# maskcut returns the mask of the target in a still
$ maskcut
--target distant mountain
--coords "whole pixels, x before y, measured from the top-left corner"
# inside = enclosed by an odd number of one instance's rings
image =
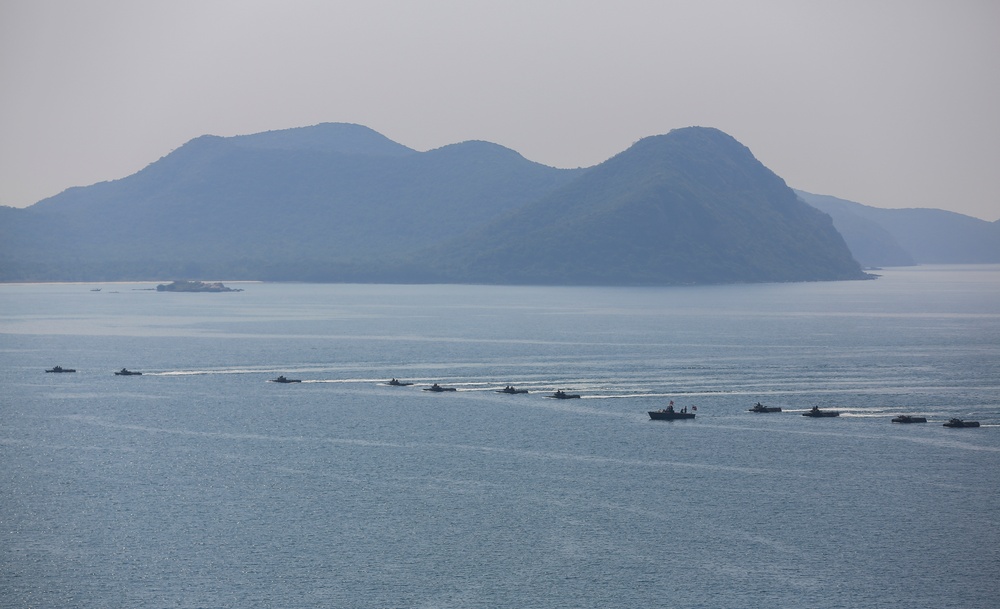
[[[64,280],[202,278],[297,280],[364,280],[368,272],[383,273],[393,262],[442,238],[486,221],[568,182],[580,171],[556,169],[528,161],[514,151],[486,142],[464,142],[420,154],[362,126],[337,124],[227,138],[203,135],[128,178],[67,191],[24,210],[7,209],[1,217],[0,237],[11,237],[0,244],[0,270],[3,280]]]
[[[865,277],[828,216],[801,202],[785,182],[757,161],[746,147],[717,129],[692,127],[645,139],[540,200],[518,208],[462,238],[437,248],[433,267],[446,269],[442,277],[501,283],[590,284],[678,284],[859,279]]]
[[[528,161],[514,151],[486,142],[465,142],[419,153],[360,125],[326,124],[238,137],[200,136],[128,178],[69,190],[26,209],[0,208],[0,281],[82,280],[243,279],[325,281],[540,283],[563,284],[666,284],[856,279],[865,277],[828,216],[801,202],[789,188],[734,139],[715,129],[689,128],[646,139],[596,167],[584,170],[557,169]]]
[[[903,266],[915,264],[967,264],[1000,263],[1000,221],[990,222],[952,212],[935,209],[880,209],[826,195],[818,195],[797,190],[796,194],[804,201],[830,215],[856,258],[865,266]]]

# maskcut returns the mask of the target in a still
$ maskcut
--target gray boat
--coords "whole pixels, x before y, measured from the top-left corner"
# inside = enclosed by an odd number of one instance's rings
[[[550,397],[556,399],[577,399],[582,397],[578,394],[568,394],[561,390],[558,390]]]
[[[517,389],[510,385],[509,385],[504,388],[500,390],[496,390],[497,393],[510,394],[527,394],[529,390],[523,389]]]
[[[943,424],[943,426],[953,428],[975,428],[980,427],[980,423],[977,421],[965,421],[961,419],[956,418],[952,418],[947,422]]]
[[[809,411],[802,413],[802,416],[811,417],[836,417],[840,416],[840,411],[824,410],[820,410],[817,406],[813,406]]]
[[[431,387],[422,389],[425,391],[436,392],[454,392],[458,389],[451,387],[443,387],[435,383]]]

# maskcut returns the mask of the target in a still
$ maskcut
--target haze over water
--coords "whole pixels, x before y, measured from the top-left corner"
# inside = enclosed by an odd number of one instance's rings
[[[1000,374],[1000,266],[889,268],[877,281],[666,288],[585,288],[246,284],[244,293],[171,294],[148,291],[154,284],[0,285],[0,598],[11,607],[872,607],[887,608],[1000,606]],[[669,402],[698,409],[694,421],[650,421],[647,413]],[[842,411],[839,418],[811,419],[799,415],[813,405]],[[890,417],[903,413],[927,416],[927,424],[892,425]],[[950,417],[979,420],[979,429],[943,428]],[[769,415],[746,412],[757,401],[785,409]],[[547,398],[559,388],[584,396],[577,401]],[[421,390],[436,382],[459,390],[441,395]],[[495,393],[508,383],[530,391],[526,396]],[[72,374],[45,374],[54,364],[79,370]],[[142,377],[113,376],[122,366],[143,372]],[[303,382],[285,385],[266,382],[280,374]],[[415,384],[406,388],[383,385],[392,376]]]

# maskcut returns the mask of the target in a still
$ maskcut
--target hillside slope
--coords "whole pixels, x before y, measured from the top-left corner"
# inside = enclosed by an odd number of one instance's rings
[[[748,149],[731,137],[715,129],[692,127],[645,139],[543,199],[519,209],[458,240],[429,253],[442,278],[501,283],[610,284],[674,284],[858,279],[865,277],[828,216],[801,202],[782,180],[757,161]]]
[[[420,153],[390,141],[370,129],[353,125],[321,125],[315,127],[228,138],[203,135],[128,178],[69,190],[24,210],[9,210],[7,227],[11,240],[0,246],[3,280],[69,280],[222,277],[236,279],[333,280],[343,277],[340,268],[385,268],[382,262],[406,257],[408,253],[497,216],[570,181],[579,171],[552,168],[528,161],[514,151],[486,142],[466,142]]]

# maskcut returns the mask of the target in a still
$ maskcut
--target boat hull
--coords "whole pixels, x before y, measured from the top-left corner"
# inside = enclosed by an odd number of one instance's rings
[[[679,412],[675,411],[671,412],[667,411],[649,411],[648,414],[652,420],[672,420],[695,419],[695,413]]]

